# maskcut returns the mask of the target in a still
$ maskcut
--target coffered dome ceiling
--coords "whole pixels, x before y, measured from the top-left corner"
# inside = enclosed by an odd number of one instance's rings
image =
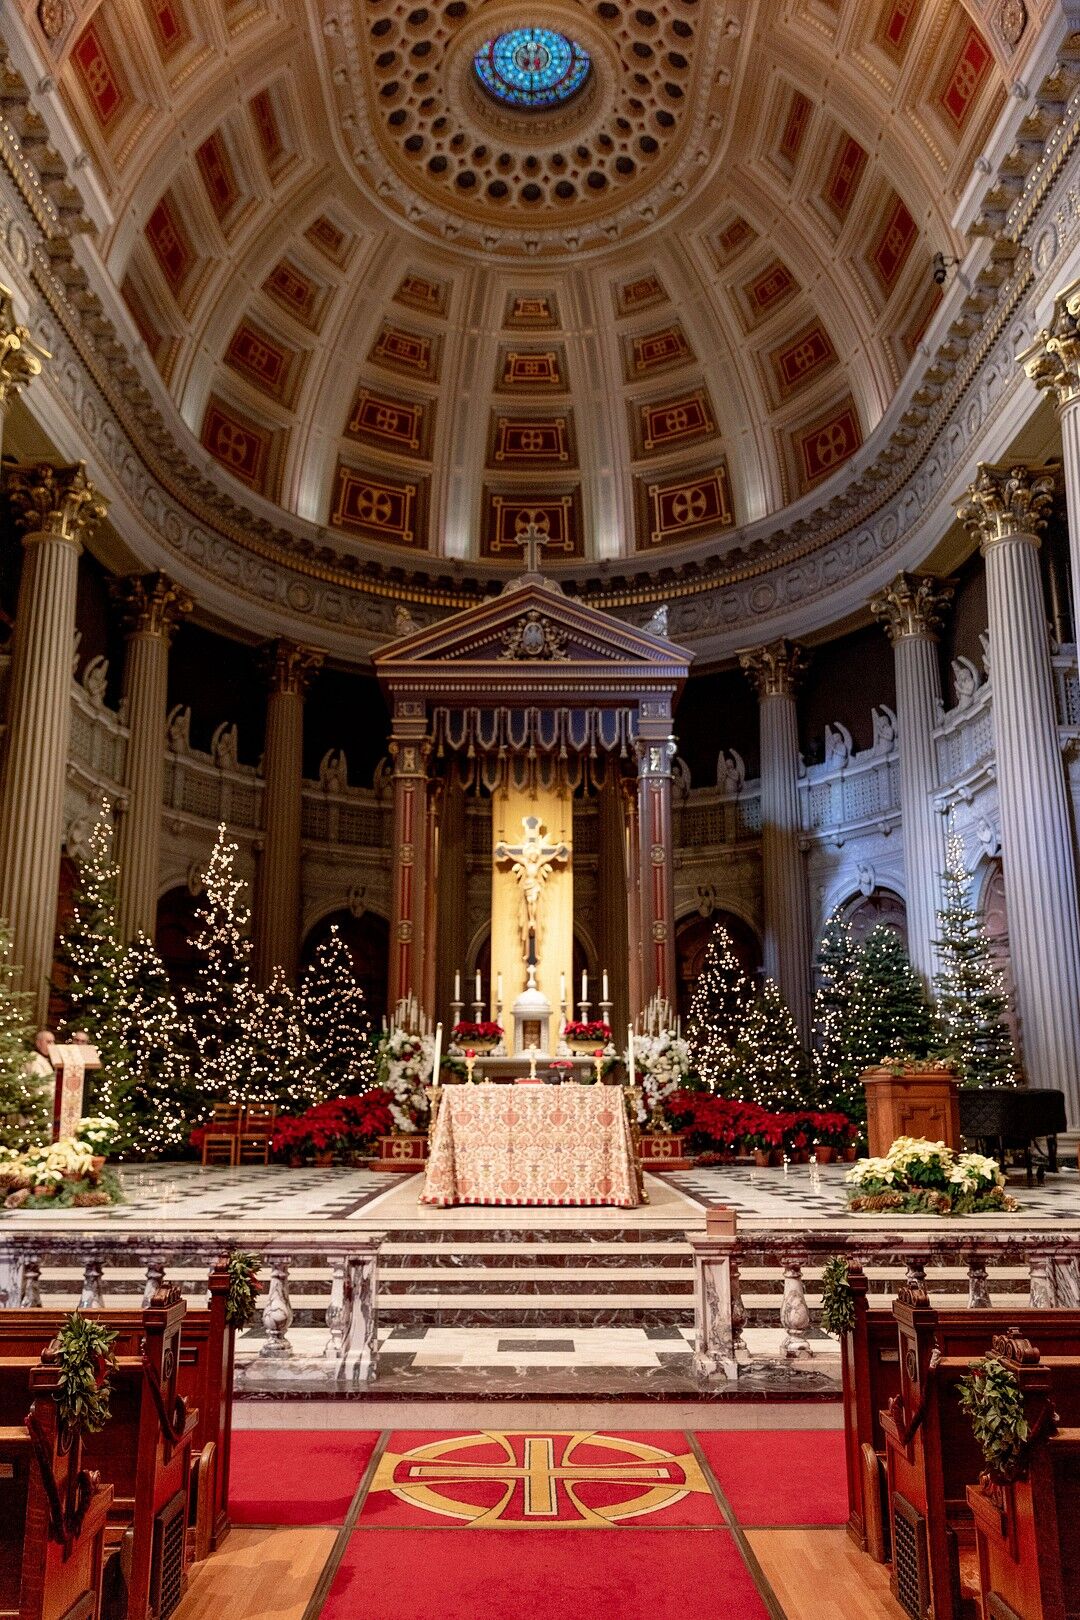
[[[932,254],[964,255],[951,219],[1042,15],[1028,0],[652,0],[550,0],[527,6],[497,0],[100,0],[21,0],[26,28],[52,60],[75,141],[84,149],[79,182],[95,225],[84,246],[116,291],[116,307],[192,433],[238,499],[260,496],[324,528],[330,548],[407,561],[407,553],[513,562],[516,532],[531,516],[550,532],[552,560],[684,557],[737,544],[739,530],[819,488],[872,437],[916,354],[942,296],[931,275]]]

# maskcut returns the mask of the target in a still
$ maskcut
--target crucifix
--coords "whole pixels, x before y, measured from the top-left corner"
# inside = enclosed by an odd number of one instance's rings
[[[524,577],[541,577],[540,549],[550,543],[550,530],[548,525],[541,527],[536,521],[535,514],[530,514],[528,520],[515,535],[515,542],[524,548],[525,558]]]
[[[570,859],[570,849],[565,843],[546,844],[541,836],[546,829],[537,815],[522,816],[523,837],[519,845],[510,845],[501,840],[495,847],[494,858],[496,865],[508,865],[520,888],[522,907],[521,936],[525,959],[531,965],[535,965],[537,945],[540,937],[540,907],[545,885],[555,865],[566,865]]]

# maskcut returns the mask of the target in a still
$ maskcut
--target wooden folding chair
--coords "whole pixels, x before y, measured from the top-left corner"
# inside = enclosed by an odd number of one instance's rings
[[[203,1139],[202,1166],[215,1165],[233,1166],[237,1163],[242,1119],[241,1104],[219,1103],[214,1105],[211,1121],[208,1125]]]

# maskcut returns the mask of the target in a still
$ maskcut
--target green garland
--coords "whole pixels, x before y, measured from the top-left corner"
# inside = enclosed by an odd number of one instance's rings
[[[117,1335],[100,1323],[89,1320],[76,1311],[69,1316],[56,1336],[53,1347],[60,1378],[55,1397],[60,1410],[61,1426],[67,1430],[82,1433],[97,1433],[109,1419],[111,1388],[108,1375],[118,1366],[111,1347]]]
[[[840,1337],[853,1326],[855,1315],[854,1293],[849,1284],[847,1263],[841,1256],[834,1256],[825,1263],[822,1275],[822,1298],[821,1327],[826,1333]]]
[[[229,1286],[226,1301],[226,1321],[229,1326],[239,1329],[246,1328],[252,1321],[256,1313],[256,1298],[259,1288],[255,1275],[261,1263],[259,1257],[245,1251],[237,1249],[230,1252],[226,1264],[229,1277]]]
[[[958,1396],[962,1409],[969,1414],[975,1439],[981,1447],[988,1471],[998,1479],[1008,1479],[1015,1473],[1022,1460],[1029,1433],[1022,1391],[1014,1373],[996,1357],[989,1356],[972,1364],[970,1373],[958,1384]]]

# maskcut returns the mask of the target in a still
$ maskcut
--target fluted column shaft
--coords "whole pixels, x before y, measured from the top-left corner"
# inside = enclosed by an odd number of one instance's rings
[[[870,603],[873,612],[883,621],[894,651],[902,832],[906,879],[906,919],[909,958],[928,989],[932,986],[936,963],[940,878],[945,862],[944,825],[933,799],[939,785],[933,733],[942,694],[936,640],[943,606],[954,595],[951,583],[902,573]]]
[[[811,938],[808,889],[799,818],[798,781],[800,760],[795,690],[806,663],[801,647],[782,639],[765,647],[740,654],[740,663],[759,693],[760,766],[764,927],[763,953],[765,973],[777,982],[805,1042],[809,1039],[811,1015]]]
[[[1080,1126],[1080,927],[1075,860],[1056,712],[1038,555],[1039,535],[1051,503],[1052,479],[1025,468],[981,468],[959,516],[978,535],[986,562],[990,655],[997,774],[1010,945],[1025,1065],[1031,1083],[1065,1090],[1070,1127]]]
[[[11,506],[24,529],[24,555],[13,640],[3,783],[0,793],[0,913],[11,927],[14,960],[22,967],[22,986],[32,994],[35,1017],[45,1018],[52,961],[63,826],[63,806],[70,726],[70,695],[79,554],[86,534],[105,509],[79,463],[78,467],[20,469],[10,475]]]
[[[255,971],[260,982],[268,984],[276,967],[281,967],[289,983],[296,982],[301,922],[301,844],[304,698],[309,680],[322,663],[322,655],[283,639],[268,648],[270,683],[264,738],[263,845],[258,878],[253,938]]]
[[[129,941],[140,931],[154,938],[159,875],[169,648],[172,629],[180,616],[192,610],[191,597],[162,574],[125,579],[121,587],[129,630],[125,667],[125,693],[129,732],[125,772],[126,804],[120,824],[117,853],[119,869],[118,915],[122,938]]]
[[[1033,347],[1021,356],[1019,361],[1038,390],[1048,393],[1057,405],[1061,432],[1064,481],[1067,508],[1071,586],[1071,607],[1074,638],[1080,638],[1080,284],[1074,284],[1057,295],[1051,324],[1040,332]]]

